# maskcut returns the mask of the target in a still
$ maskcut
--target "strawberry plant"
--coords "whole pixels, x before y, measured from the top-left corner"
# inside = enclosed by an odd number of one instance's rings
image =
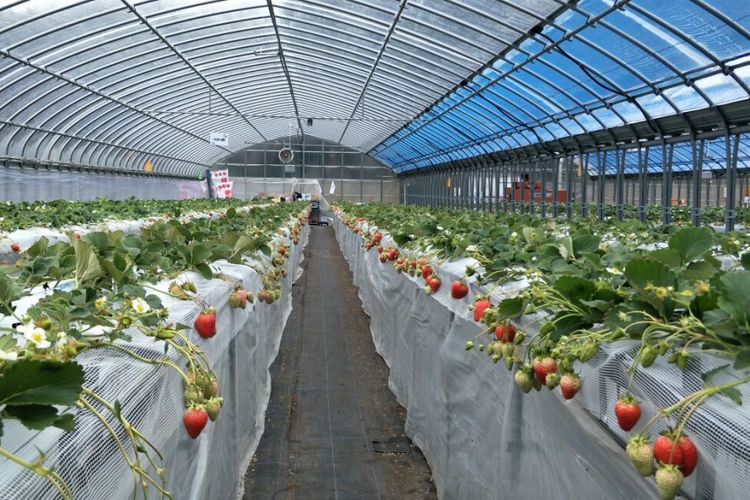
[[[246,256],[276,255],[284,260],[283,244],[272,249],[272,234],[291,235],[295,232],[282,229],[287,225],[298,227],[299,222],[292,218],[303,207],[294,203],[241,211],[231,207],[216,218],[194,217],[183,220],[157,220],[137,234],[127,235],[120,231],[93,231],[79,237],[70,232],[70,241],[51,244],[43,237],[22,252],[15,264],[0,269],[0,316],[13,322],[13,328],[0,327],[0,439],[3,419],[16,419],[32,431],[54,426],[70,431],[74,425],[72,406],[92,414],[114,442],[134,476],[134,483],[147,497],[146,484],[167,498],[163,475],[152,477],[158,451],[126,416],[127,402],[107,401],[83,383],[83,369],[74,360],[81,351],[95,348],[103,354],[116,351],[144,363],[174,369],[182,379],[186,407],[206,407],[206,415],[215,419],[223,401],[219,394],[219,384],[204,353],[190,338],[188,326],[167,322],[168,312],[155,292],[202,304],[194,283],[174,279],[183,272],[195,271],[207,278],[217,275],[211,264],[223,258],[233,263],[251,265]],[[0,446],[0,455],[48,479],[64,499],[73,496],[59,473],[44,465],[44,454],[31,464]],[[125,345],[136,332],[164,345],[164,356],[145,355]],[[277,295],[286,269],[279,265],[258,269],[264,283]],[[50,292],[21,312],[17,303],[37,286]],[[240,287],[233,290],[240,305],[253,300]],[[179,364],[167,354],[170,349],[185,362]],[[176,217],[181,212],[180,205],[172,202],[171,209]],[[184,208],[202,205],[187,203]],[[192,433],[198,426],[192,425],[188,430]]]

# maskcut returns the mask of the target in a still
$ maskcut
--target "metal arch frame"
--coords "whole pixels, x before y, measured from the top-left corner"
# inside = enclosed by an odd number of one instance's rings
[[[474,139],[476,141],[485,141],[503,135],[509,135],[518,131],[511,129],[510,130],[502,131],[492,135]],[[712,72],[707,72],[701,69],[697,69],[703,74],[702,78],[707,78],[721,72],[719,69]],[[381,150],[375,153],[377,154],[383,151],[383,148],[392,147],[393,143],[388,143],[385,141],[376,147],[384,146]],[[663,89],[668,89],[682,84],[680,82],[676,82],[662,88]],[[678,118],[684,119],[689,124],[690,124],[688,115],[687,117],[682,111]],[[540,120],[537,124],[542,124],[546,120],[551,120],[552,117],[548,117],[544,120]],[[750,65],[750,62],[745,62],[740,66],[746,66]],[[396,143],[399,140],[406,138],[404,137],[396,139]],[[624,124],[629,125],[629,122],[625,121]],[[638,97],[638,94],[633,94],[634,97]],[[428,155],[424,155],[424,157],[430,157],[429,153]],[[416,161],[416,159],[411,159],[410,161]],[[400,165],[393,165],[394,167],[398,167]],[[424,126],[424,122],[419,126]],[[688,128],[693,128],[691,124]],[[588,133],[592,132],[587,130]],[[605,127],[604,131],[607,131]]]
[[[140,14],[134,6],[127,0],[120,1],[147,27],[152,31],[154,35],[158,38],[200,78],[206,84],[208,88],[214,91],[221,99],[225,101],[228,106],[239,113],[241,111],[236,108],[234,104],[230,101],[202,74],[200,70],[193,65],[167,38],[159,32],[157,28],[150,23],[147,18]],[[255,130],[261,138],[265,139],[262,133],[246,118],[244,118],[248,125]]]
[[[490,82],[482,86],[481,91],[488,88],[501,79],[507,74],[512,73],[521,69],[535,60],[540,59],[543,54],[551,51],[564,42],[572,38],[588,27],[593,25],[608,14],[620,8],[632,0],[617,0],[614,4],[606,9],[596,16],[589,16],[588,20],[580,26],[574,30],[566,32],[564,36],[557,40],[552,44],[545,44],[544,48],[538,52],[528,57],[522,63],[514,64],[510,70],[503,72],[495,70],[499,76],[490,80]],[[505,54],[501,54],[501,56],[486,64],[482,71],[491,66]],[[469,99],[466,97],[451,107],[459,106],[463,100]],[[437,115],[428,120],[428,122],[436,119],[441,115]],[[443,98],[451,94],[452,91]],[[429,107],[434,107],[434,104]]]
[[[611,29],[619,35],[623,37],[638,48],[655,57],[655,59],[666,62],[652,51],[635,40],[631,37],[629,37],[620,30],[612,27],[606,21],[602,21],[602,24]],[[596,48],[603,53],[616,62],[619,62],[619,65],[632,73],[636,74],[633,69],[624,64],[619,60],[610,54],[587,40],[585,36],[582,35],[577,37],[578,40]],[[372,150],[383,154],[387,148],[394,146],[394,142],[387,139],[382,143]],[[716,109],[715,103],[700,89],[693,86],[696,92],[708,104],[709,108]],[[721,60],[716,57],[711,55],[705,48],[699,47],[695,47],[695,43],[690,44],[709,59],[715,63]],[[677,107],[669,100],[668,96],[662,94],[661,97],[675,110],[677,115],[681,116],[683,119],[687,119],[683,112],[682,114]],[[667,66],[675,72],[675,74],[687,81],[691,81],[686,78],[686,74],[682,72],[667,62]],[[660,23],[660,25],[671,32],[679,35],[679,38],[688,40],[689,43],[690,41],[689,37],[682,36],[679,31],[665,26],[665,23]],[[654,123],[646,110],[641,108],[641,113],[650,123]],[[397,142],[404,139],[410,135],[410,132],[400,137],[396,137],[395,141]],[[726,66],[722,63],[716,65],[722,68],[726,72]],[[717,109],[721,122],[726,122],[726,121]],[[643,81],[648,82],[645,78],[640,75],[636,75]],[[619,116],[619,117],[626,125],[628,121]],[[736,81],[738,78],[734,74],[732,78]],[[414,158],[406,161],[419,161],[415,158]],[[475,95],[481,95],[481,91],[475,93]],[[447,115],[447,111],[443,111],[443,116]],[[587,128],[581,126],[582,130],[587,130]],[[661,131],[657,129],[655,132],[660,133]],[[651,84],[652,89],[656,87],[652,84]],[[575,4],[571,8],[576,9]],[[744,85],[740,88],[747,88]],[[588,12],[584,14],[588,16]],[[489,84],[485,86],[489,88]],[[637,137],[637,133],[633,135]],[[390,137],[395,137],[395,134]],[[699,3],[703,6],[702,2]],[[545,60],[541,59],[539,60],[543,61]],[[594,92],[592,95],[596,95]]]
[[[62,90],[66,84],[75,86],[101,98],[112,101],[127,109],[146,116],[142,111],[135,107],[118,99],[70,79],[60,74],[51,71],[46,68],[39,67],[28,61],[22,59],[0,48],[0,55],[12,60],[19,64],[33,69],[37,72],[45,74],[62,82],[55,90]],[[169,123],[154,117],[149,118],[163,124],[181,131],[183,133],[205,142],[209,141],[186,130],[180,129]],[[28,93],[28,88],[21,94],[17,94],[17,96]],[[39,81],[35,86],[41,83]],[[28,76],[34,73],[29,73]]]

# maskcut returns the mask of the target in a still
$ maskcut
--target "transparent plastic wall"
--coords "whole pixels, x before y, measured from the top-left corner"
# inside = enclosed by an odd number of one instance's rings
[[[177,179],[140,177],[111,174],[61,171],[41,169],[7,167],[0,165],[0,201],[45,201],[58,199],[77,200],[91,200],[102,197],[115,200],[133,197],[141,199],[182,199],[208,196],[204,182]]]

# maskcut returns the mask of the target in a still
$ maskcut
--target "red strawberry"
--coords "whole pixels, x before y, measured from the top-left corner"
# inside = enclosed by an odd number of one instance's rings
[[[457,280],[452,282],[451,287],[451,296],[455,299],[460,299],[466,296],[469,292],[469,288],[465,281],[461,280]]]
[[[21,249],[20,245],[17,243],[15,242],[11,244],[11,249],[13,253],[20,253]]]
[[[388,260],[393,261],[397,258],[398,254],[399,253],[397,249],[390,249],[387,254]]]
[[[631,396],[626,394],[620,397],[616,403],[614,409],[618,424],[622,430],[629,431],[635,426],[641,415],[641,409],[639,403]]]
[[[287,251],[286,247],[282,246],[281,246],[278,251],[281,256],[283,256],[285,255]]]
[[[433,293],[438,291],[441,285],[441,280],[436,275],[432,275],[431,277],[427,279],[427,283],[431,289]]]
[[[555,373],[557,372],[557,364],[555,360],[548,356],[542,359],[538,358],[535,358],[532,364],[533,372],[534,370],[535,377],[540,384],[546,384],[546,379],[548,374]]]
[[[377,252],[379,253],[383,253],[383,249],[384,250],[382,245],[378,245],[377,248]]]
[[[387,254],[383,253],[381,253],[379,257],[379,259],[381,263],[385,263],[387,259]]]
[[[75,231],[74,233],[74,237],[78,240],[80,240],[81,236],[81,233],[79,231]]]
[[[382,235],[380,232],[376,232],[373,236],[373,242],[376,243],[380,242],[382,239]]]
[[[366,244],[366,249],[367,251],[371,250],[373,245],[372,244],[372,243],[368,241]]]
[[[479,322],[481,321],[484,315],[486,309],[490,307],[491,303],[489,299],[480,299],[475,302],[473,312],[473,317],[474,321]]]
[[[570,373],[565,373],[562,377],[560,381],[560,386],[562,394],[564,399],[568,400],[572,399],[581,388],[581,382],[578,376],[574,374]]]
[[[685,477],[690,476],[695,469],[698,459],[698,452],[697,448],[690,438],[686,436],[681,436],[677,442],[678,445],[682,452],[682,460],[680,464],[681,471]]]
[[[429,264],[422,267],[421,273],[424,280],[427,281],[433,273],[433,269],[432,268]]]
[[[653,444],[654,456],[657,461],[663,464],[672,464],[681,465],[683,461],[683,452],[681,447],[673,441],[672,436],[663,434],[656,438]]]
[[[495,333],[496,339],[506,342],[513,342],[515,338],[516,332],[514,325],[509,323],[510,324],[500,324],[495,327]]]
[[[183,413],[183,422],[188,434],[194,439],[197,438],[207,423],[209,418],[209,416],[203,406],[197,405],[192,405]]]
[[[199,335],[204,338],[212,338],[216,333],[216,314],[214,308],[206,308],[196,318],[194,326]]]

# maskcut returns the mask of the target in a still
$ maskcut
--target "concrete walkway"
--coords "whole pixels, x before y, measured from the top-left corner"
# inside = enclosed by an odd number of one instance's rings
[[[245,478],[245,499],[434,499],[436,495],[429,468],[422,454],[404,435],[404,411],[387,387],[388,369],[381,357],[376,353],[369,330],[369,320],[362,310],[349,270],[336,242],[332,228],[312,227],[304,273],[293,293],[294,309],[286,327],[279,355],[272,367],[272,392],[267,415],[265,432]]]

